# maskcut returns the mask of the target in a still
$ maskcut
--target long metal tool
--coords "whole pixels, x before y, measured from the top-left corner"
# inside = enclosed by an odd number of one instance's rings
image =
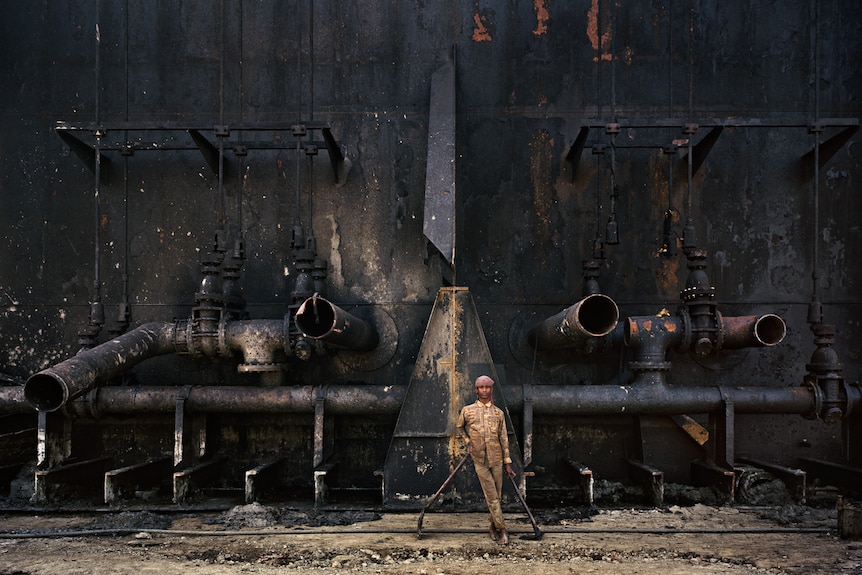
[[[453,470],[444,482],[436,492],[429,500],[423,508],[419,516],[417,530],[417,538],[421,538],[422,534],[422,526],[425,513],[433,504],[455,476],[455,475],[466,462],[470,453],[466,453],[457,464]]]
[[[539,540],[543,538],[543,533],[540,529],[523,496],[513,476],[509,476],[517,496],[525,510],[531,522],[534,532],[534,539]]]

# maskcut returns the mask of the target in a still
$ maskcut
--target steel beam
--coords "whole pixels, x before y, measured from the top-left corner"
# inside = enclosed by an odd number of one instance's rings
[[[104,502],[110,505],[118,502],[125,497],[133,495],[135,491],[145,488],[157,487],[161,483],[169,480],[172,469],[171,458],[162,458],[107,471],[104,475]]]
[[[584,494],[584,503],[591,508],[594,504],[594,480],[593,471],[586,465],[577,461],[573,461],[567,458],[565,461],[569,467],[573,469],[577,475],[577,482]]]
[[[287,458],[280,458],[273,461],[261,464],[250,470],[246,471],[245,476],[245,500],[246,504],[250,504],[259,501],[261,494],[265,492],[267,487],[276,485],[276,480],[278,473],[287,461]]]
[[[716,488],[723,498],[726,503],[733,503],[735,499],[735,475],[733,471],[721,467],[712,462],[706,461],[693,461],[691,464],[691,476],[693,484],[699,486],[710,486]]]
[[[178,504],[185,503],[190,499],[196,489],[211,482],[220,476],[222,466],[224,459],[220,457],[211,460],[198,463],[187,468],[173,473],[173,501]]]
[[[658,469],[639,461],[628,459],[626,461],[628,465],[629,473],[633,480],[640,484],[642,487],[644,497],[655,507],[660,507],[663,505],[664,487],[664,473]]]
[[[858,491],[862,489],[862,468],[848,465],[821,460],[808,458],[799,458],[800,467],[812,476],[821,479],[821,484],[832,484]]]
[[[786,467],[754,459],[746,458],[738,458],[736,462],[750,465],[762,469],[771,473],[780,479],[797,502],[804,504],[807,498],[806,487],[806,480],[807,476],[806,472],[800,469]]]

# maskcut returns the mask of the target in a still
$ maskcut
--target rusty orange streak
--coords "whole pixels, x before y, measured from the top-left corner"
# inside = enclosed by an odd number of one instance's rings
[[[475,42],[491,41],[492,39],[490,34],[485,24],[485,18],[478,13],[474,13],[473,17],[475,25],[471,39]]]
[[[547,32],[547,24],[550,19],[549,11],[545,0],[533,0],[534,9],[536,13],[537,25],[533,32],[534,35],[541,36]]]
[[[594,50],[598,53],[594,61],[600,60],[607,61],[611,60],[612,55],[609,51],[611,40],[611,33],[610,24],[606,23],[601,32],[600,38],[600,25],[598,15],[598,4],[600,0],[592,0],[591,4],[587,17],[587,28],[586,33]]]

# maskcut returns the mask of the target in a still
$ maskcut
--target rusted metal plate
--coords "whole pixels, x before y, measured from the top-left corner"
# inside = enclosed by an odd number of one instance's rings
[[[450,265],[454,264],[455,256],[456,218],[456,161],[455,68],[454,63],[449,61],[432,74],[429,117],[423,229],[424,234],[439,251]]]
[[[454,468],[465,450],[455,428],[461,407],[475,401],[474,381],[479,375],[486,374],[499,381],[471,295],[465,287],[448,287],[439,290],[395,429],[384,468],[383,506],[421,508],[427,497],[435,493]],[[483,496],[471,467],[453,478],[451,497],[457,499],[459,505],[469,507],[482,504]],[[494,401],[505,412],[514,469],[521,471],[521,454],[500,384],[496,385]],[[442,500],[446,501],[447,495],[443,493]]]

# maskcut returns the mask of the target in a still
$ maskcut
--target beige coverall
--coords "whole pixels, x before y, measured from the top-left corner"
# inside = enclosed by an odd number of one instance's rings
[[[503,465],[511,462],[504,412],[492,403],[484,404],[478,401],[464,407],[461,411],[456,427],[459,435],[471,448],[471,454],[477,475],[487,503],[493,525],[498,529],[506,529],[501,507],[501,498],[503,479]]]

